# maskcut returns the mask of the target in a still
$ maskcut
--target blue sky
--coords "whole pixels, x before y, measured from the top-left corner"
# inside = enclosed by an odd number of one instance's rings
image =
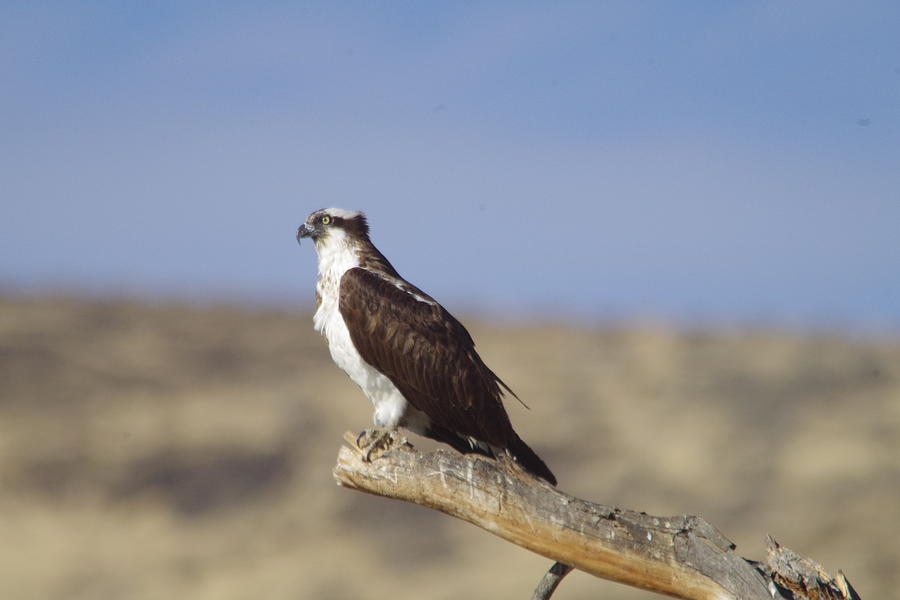
[[[375,241],[403,274],[457,312],[670,320],[678,322],[757,323],[900,330],[900,5],[892,2],[708,2],[446,3],[4,2],[0,8],[0,66],[5,91],[0,97],[0,167],[4,217],[0,222],[0,287],[289,303],[309,306],[316,271],[312,246],[297,247],[293,232],[309,212],[328,205],[368,212]]]

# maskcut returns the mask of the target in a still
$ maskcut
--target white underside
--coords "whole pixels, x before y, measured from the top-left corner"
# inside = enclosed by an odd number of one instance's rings
[[[326,338],[332,359],[363,391],[374,405],[373,421],[376,427],[395,429],[401,426],[423,435],[429,421],[424,414],[408,404],[405,398],[389,379],[363,360],[352,341],[346,324],[339,310],[339,295],[340,279],[347,270],[360,265],[357,256],[341,236],[330,237],[326,244],[316,245],[319,256],[319,280],[316,287],[321,300],[313,319],[315,329]]]

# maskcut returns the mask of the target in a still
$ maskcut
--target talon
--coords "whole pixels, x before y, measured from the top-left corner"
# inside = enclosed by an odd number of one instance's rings
[[[375,429],[373,430],[365,430],[358,435],[356,440],[356,444],[359,450],[362,451],[362,457],[365,462],[372,462],[373,456],[386,451],[397,445],[398,439],[397,431],[391,430]],[[402,443],[407,443],[404,437]]]

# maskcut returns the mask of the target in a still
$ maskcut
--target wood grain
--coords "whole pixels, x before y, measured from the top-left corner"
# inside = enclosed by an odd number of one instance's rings
[[[787,574],[779,564],[770,565],[742,558],[734,550],[734,545],[712,525],[699,517],[686,515],[661,517],[596,503],[573,497],[507,463],[441,449],[431,452],[420,452],[407,443],[397,444],[367,461],[355,445],[356,435],[348,432],[345,438],[350,446],[341,447],[333,473],[340,486],[427,506],[469,522],[528,550],[604,579],[689,600],[735,599],[746,600],[771,600],[790,588],[794,598],[858,598],[841,575],[833,580],[812,562],[790,561],[793,572]],[[799,578],[806,582],[806,596],[796,594],[799,587],[788,587],[786,581]],[[797,570],[814,568],[814,579]],[[826,595],[823,589],[840,595]]]

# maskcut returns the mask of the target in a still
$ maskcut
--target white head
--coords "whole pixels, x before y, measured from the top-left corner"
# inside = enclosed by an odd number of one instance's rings
[[[359,265],[358,251],[363,243],[370,243],[368,237],[368,225],[364,214],[358,211],[351,211],[335,208],[328,208],[313,212],[298,229],[297,234],[298,244],[302,238],[312,238],[318,255],[320,273],[333,272],[336,277],[347,269]]]
[[[368,239],[368,225],[365,215],[361,212],[335,208],[324,208],[311,213],[304,223],[298,228],[297,235],[298,242],[303,238],[312,238],[318,250],[324,244],[330,245],[338,239],[348,241]]]

